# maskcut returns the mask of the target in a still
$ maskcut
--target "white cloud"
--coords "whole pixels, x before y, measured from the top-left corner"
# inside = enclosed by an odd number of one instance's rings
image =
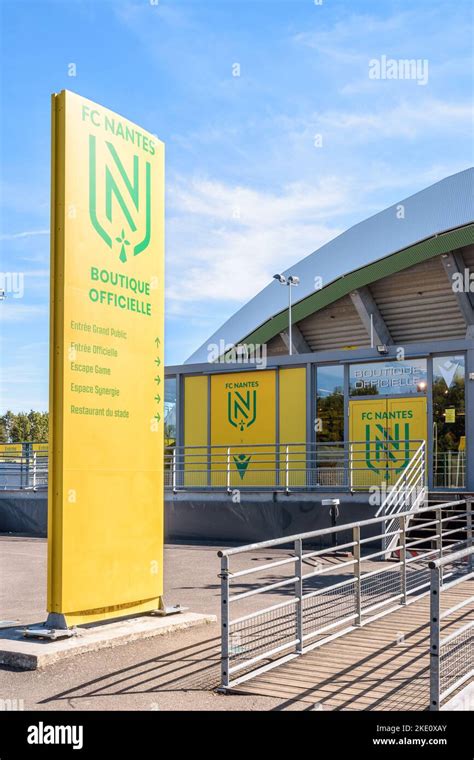
[[[0,241],[10,241],[19,239],[32,237],[46,235],[50,234],[50,229],[41,229],[39,230],[30,230],[14,233],[8,233],[0,235]]]
[[[372,142],[388,138],[396,138],[412,140],[420,137],[431,138],[441,133],[446,136],[462,133],[471,134],[474,111],[472,103],[468,101],[452,102],[419,96],[411,102],[405,98],[393,105],[376,107],[372,110],[347,110],[330,109],[309,114],[306,118],[281,117],[280,122],[286,131],[287,139],[295,143],[303,141],[311,146],[316,134],[322,134],[324,145],[329,146],[342,141],[345,145],[349,142]],[[391,86],[389,81],[375,83],[382,87]]]
[[[345,138],[356,140],[377,139],[391,137],[402,137],[412,139],[428,132],[432,134],[464,131],[471,128],[474,111],[472,104],[467,102],[452,103],[435,99],[419,98],[414,103],[402,102],[390,108],[383,108],[373,112],[347,112],[334,110],[319,114],[317,120],[323,131],[329,129],[330,133],[345,132]],[[382,86],[388,83],[383,81]]]
[[[170,191],[171,204],[168,234],[167,259],[168,263],[167,308],[177,314],[181,312],[180,303],[220,301],[240,302],[250,298],[269,282],[274,272],[301,258],[341,232],[340,227],[326,225],[321,219],[340,212],[341,205],[351,205],[351,187],[331,177],[313,187],[301,184],[293,184],[284,188],[279,195],[204,179],[185,180],[180,178]]]
[[[39,317],[46,317],[50,311],[47,303],[43,305],[29,305],[20,303],[18,299],[11,297],[7,294],[7,298],[0,304],[0,319],[2,323],[14,323],[35,320]]]
[[[362,182],[359,174],[323,177],[315,184],[294,183],[284,186],[279,193],[266,192],[205,178],[178,178],[170,185],[167,230],[167,259],[166,310],[168,317],[181,318],[190,312],[198,319],[216,312],[217,304],[230,304],[229,311],[252,297],[268,283],[275,271],[287,268],[345,230],[349,215],[355,215],[358,221],[451,174],[464,169],[466,165],[434,164],[422,169],[415,167],[410,171],[379,160],[368,165]],[[380,203],[380,193],[390,199]]]

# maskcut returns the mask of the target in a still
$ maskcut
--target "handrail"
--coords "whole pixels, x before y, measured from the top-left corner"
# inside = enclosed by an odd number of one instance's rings
[[[388,519],[387,515],[365,520],[342,524],[334,527],[330,527],[308,532],[286,536],[281,538],[249,544],[241,547],[234,547],[224,550],[219,550],[216,554],[220,557],[229,556],[262,548],[268,548],[274,546],[291,543],[299,539],[304,540],[324,535],[329,535],[336,532],[350,530],[357,526],[364,527],[370,525],[381,523]],[[454,501],[443,503],[408,511],[398,515],[401,517],[432,511],[442,506],[444,508],[466,504],[464,499]]]
[[[416,439],[402,439],[395,442],[387,440],[326,441],[282,443],[278,442],[265,442],[257,444],[225,444],[179,445],[165,449],[165,488],[172,488],[174,492],[190,490],[223,490],[229,493],[233,491],[270,490],[286,492],[295,491],[310,491],[337,488],[343,491],[366,491],[374,484],[384,488],[399,480],[400,474],[413,462],[406,480],[408,486],[421,477],[420,446],[424,452],[423,441]],[[389,502],[398,505],[400,500],[392,495]]]
[[[449,608],[442,609],[441,600],[443,593],[455,586],[474,577],[472,570],[474,555],[474,548],[472,544],[472,524],[470,524],[470,510],[468,510],[467,540],[469,545],[467,547],[430,561],[428,565],[430,574],[430,688],[429,707],[431,711],[439,711],[444,700],[451,695],[473,677],[474,673],[470,632],[474,627],[473,619],[451,631],[443,637],[442,622],[469,604],[474,610],[474,595],[457,602]],[[454,565],[465,558],[469,558],[467,568],[468,572],[460,572],[456,578],[445,584],[445,567],[449,564]]]
[[[455,565],[458,545],[472,544],[471,502],[455,500],[398,513],[396,521],[388,515],[254,543],[217,551],[221,564],[221,688],[225,690],[351,631],[416,600],[430,592],[430,572],[442,573],[440,569],[430,570],[427,559],[448,555],[453,568],[445,572],[446,589],[459,572],[459,567]],[[288,545],[292,546],[291,556],[278,556],[271,562],[239,561],[235,574],[230,567],[232,558],[236,556],[254,552]],[[400,550],[390,563],[380,561],[387,557],[384,541],[387,536],[400,540]],[[353,540],[342,539],[340,546],[330,540],[336,532],[349,533]],[[303,551],[304,540],[315,542],[323,549]],[[412,555],[410,548],[413,544],[417,542],[417,553]],[[448,535],[453,536],[449,544],[442,540]],[[387,532],[386,523],[393,523],[393,529]],[[418,521],[409,524],[415,514]],[[417,539],[421,530],[424,538]]]
[[[400,439],[399,441],[381,440],[272,442],[232,444],[177,445],[172,441],[166,441],[164,453],[164,488],[175,493],[182,491],[217,491],[231,493],[236,490],[244,492],[260,491],[289,492],[368,492],[374,486],[382,489],[382,496],[386,501],[386,513],[407,507],[417,498],[421,501],[416,484],[424,479],[423,462],[426,458],[426,449],[420,439]],[[48,481],[48,443],[2,444],[0,452],[0,490],[46,489]],[[441,455],[436,453],[433,464],[435,486],[443,484],[464,490],[466,473],[465,466],[457,467],[455,481],[449,468],[442,475],[436,466]]]
[[[423,480],[424,472],[424,461],[425,443],[423,440],[418,449],[417,449],[410,462],[400,475],[393,488],[379,508],[376,513],[376,517],[382,514],[386,514],[386,510],[389,505],[399,497],[400,493],[403,493],[403,488],[400,487],[406,483],[407,477],[416,466],[420,467],[421,480]],[[418,457],[421,461],[420,462],[416,461]]]
[[[455,552],[445,557],[441,557],[435,560],[430,561],[428,565],[430,569],[439,568],[463,558],[474,554],[474,547],[468,547]]]
[[[187,445],[179,444],[172,447],[178,449],[200,449],[200,450],[212,448],[217,449],[227,449],[229,445],[233,448],[253,448],[286,447],[287,445],[294,446],[319,447],[342,446],[350,444],[359,445],[363,445],[372,444],[380,447],[384,445],[390,446],[390,441],[383,441],[375,440],[371,441],[363,440],[353,440],[349,441],[316,441],[312,442],[304,441],[292,441],[290,444],[278,442],[259,443],[251,444],[199,444]],[[419,445],[423,443],[422,439],[399,439],[396,444],[410,443]]]

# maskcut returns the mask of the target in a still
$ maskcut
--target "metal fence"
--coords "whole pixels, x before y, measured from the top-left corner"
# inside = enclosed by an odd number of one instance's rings
[[[446,699],[474,677],[474,641],[473,630],[474,594],[447,608],[443,608],[442,601],[445,594],[460,583],[474,578],[473,566],[474,550],[471,546],[447,556],[429,562],[431,576],[430,581],[430,710],[435,711],[439,710]],[[454,614],[462,609],[466,611],[466,617],[472,617],[465,624],[450,631]],[[446,583],[447,569],[451,570],[453,566],[457,566],[458,570],[457,577]]]
[[[465,450],[458,451],[436,452],[433,455],[433,479],[434,487],[439,488],[463,488],[465,484],[466,472],[466,454]]]
[[[423,444],[422,456],[425,467],[425,444],[419,440],[374,440],[343,442],[235,445],[191,446],[176,446],[165,451],[165,486],[174,490],[225,490],[229,492],[235,489],[260,490],[265,489],[290,490],[367,490],[371,485],[384,483],[388,486],[394,485],[404,470]]]
[[[221,559],[221,639],[222,655],[221,688],[226,689],[304,653],[417,599],[430,590],[430,572],[427,560],[442,557],[460,546],[472,545],[471,502],[454,501],[398,514],[398,525],[386,531],[386,523],[394,518],[386,516],[217,552]],[[392,554],[394,562],[382,562],[388,554],[383,542],[392,533],[399,541]],[[283,554],[260,563],[257,552],[288,547]],[[304,543],[322,547],[304,550]],[[456,569],[450,568],[448,575],[453,575]],[[231,561],[239,566],[231,569]]]
[[[165,488],[175,490],[232,490],[236,488],[246,490],[319,490],[362,491],[382,482],[391,488],[416,455],[422,441],[408,441],[381,441],[268,444],[229,446],[165,446],[164,461],[164,474]],[[48,457],[47,444],[42,444],[43,450],[33,452],[32,444],[1,444],[0,457],[0,489],[38,489],[48,487]],[[445,452],[433,458],[433,484],[435,488],[465,488],[465,452]],[[426,467],[426,448],[423,443],[423,459]]]
[[[38,490],[47,488],[48,482],[48,456],[47,451],[32,451],[28,446],[22,445],[13,445],[9,447],[2,445],[3,449],[0,453],[0,490]]]

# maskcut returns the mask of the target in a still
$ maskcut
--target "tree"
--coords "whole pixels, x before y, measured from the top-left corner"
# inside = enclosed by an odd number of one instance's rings
[[[16,414],[8,410],[4,415],[0,417],[0,438],[2,442],[9,443],[30,442],[39,443],[48,441],[49,414],[46,412],[38,412],[31,409],[29,413],[21,412]]]

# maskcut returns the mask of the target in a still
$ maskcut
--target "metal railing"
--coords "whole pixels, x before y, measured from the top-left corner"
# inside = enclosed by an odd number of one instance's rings
[[[405,474],[405,491],[414,490],[409,474],[410,462],[412,477],[416,468],[413,459],[421,456],[420,445],[424,446],[422,456],[426,459],[426,447],[423,441],[405,441],[321,442],[317,443],[263,444],[231,446],[165,446],[164,471],[165,488],[175,490],[232,490],[236,488],[251,490],[269,489],[286,491],[295,490],[335,490],[348,491],[367,490],[374,485],[384,485],[390,490]],[[0,489],[46,488],[48,480],[48,452],[45,443],[42,451],[33,451],[31,443],[17,444],[1,444],[0,457]],[[439,475],[439,457],[434,459],[433,474],[435,487],[465,487],[465,452],[446,452],[442,455],[450,462],[450,473],[456,461],[455,474],[450,478]]]
[[[466,450],[457,451],[434,452],[433,457],[433,482],[435,488],[462,488],[465,486],[466,472]]]
[[[7,448],[3,443],[3,449],[0,453],[0,490],[38,490],[47,488],[48,482],[48,456],[46,451],[33,451],[29,450],[23,446],[21,450],[17,448],[13,445]]]
[[[442,602],[444,594],[460,583],[474,578],[473,566],[474,548],[470,546],[447,556],[433,560],[429,564],[431,576],[430,581],[430,710],[439,711],[444,700],[474,678],[474,640],[473,631],[474,595],[470,595],[448,608],[443,608]],[[453,626],[453,614],[463,609],[472,618],[459,627]],[[446,584],[446,569],[458,565],[458,576]]]
[[[430,574],[427,559],[439,558],[461,545],[472,545],[471,502],[452,501],[398,514],[399,524],[386,531],[386,523],[392,521],[391,515],[248,545],[218,552],[221,562],[221,688],[226,689],[304,653],[415,600],[430,590]],[[391,534],[397,537],[400,547],[393,562],[383,562],[387,555],[383,540]],[[289,550],[268,561],[268,550],[289,546]],[[254,553],[265,549],[265,561],[261,565]],[[322,547],[305,551],[302,546],[306,542]],[[239,567],[231,570],[230,562],[237,562]]]
[[[287,491],[294,490],[367,490],[370,486],[384,484],[388,487],[395,485],[403,471],[416,455],[420,456],[421,440],[375,441],[365,441],[274,444],[191,446],[178,446],[165,452],[165,487],[175,490],[223,490],[230,492],[234,489],[260,490],[266,489]]]
[[[427,495],[426,480],[426,445],[423,440],[419,447],[379,508],[376,513],[376,517],[383,515],[393,518],[384,525],[387,534],[391,534],[394,526],[398,526],[397,515],[403,511],[415,510],[424,503]],[[398,541],[399,536],[395,535],[384,539],[383,544],[388,551],[392,550]]]

